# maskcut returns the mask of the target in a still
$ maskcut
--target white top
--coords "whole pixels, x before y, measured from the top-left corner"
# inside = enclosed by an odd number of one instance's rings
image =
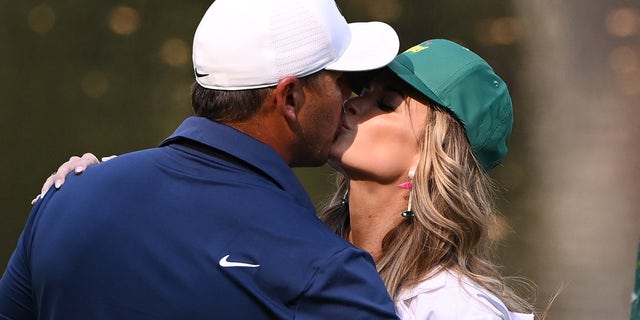
[[[412,288],[401,290],[394,302],[399,317],[403,320],[452,320],[456,319],[475,320],[534,320],[533,314],[527,314],[510,312],[501,300],[467,277],[459,277],[456,272],[449,270],[442,270],[429,279],[422,282]]]

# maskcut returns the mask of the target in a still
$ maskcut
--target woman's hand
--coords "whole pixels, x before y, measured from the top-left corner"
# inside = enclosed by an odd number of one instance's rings
[[[58,190],[64,183],[67,175],[73,172],[77,175],[81,174],[88,166],[100,164],[100,162],[94,154],[90,153],[85,153],[82,157],[72,156],[68,161],[64,163],[52,174],[47,178],[41,190],[41,193],[36,196],[31,202],[32,205],[36,203],[38,199],[44,196],[52,185]],[[108,157],[103,157],[101,161],[107,161],[117,156],[113,155]]]

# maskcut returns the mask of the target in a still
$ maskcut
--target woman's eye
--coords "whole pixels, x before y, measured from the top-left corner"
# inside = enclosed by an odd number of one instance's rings
[[[381,101],[377,101],[377,105],[380,110],[387,112],[391,112],[395,111],[396,107],[389,104],[384,101],[380,100]]]

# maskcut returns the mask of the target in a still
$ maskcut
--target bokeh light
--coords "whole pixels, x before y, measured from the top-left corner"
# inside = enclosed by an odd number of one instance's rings
[[[372,18],[376,20],[389,21],[393,21],[397,19],[401,16],[402,12],[402,6],[400,2],[393,0],[377,0],[375,1],[368,1],[361,7],[366,8],[368,13]]]
[[[634,72],[638,72],[640,68],[640,63],[637,51],[631,47],[627,46],[619,46],[612,50],[609,56],[609,65],[612,71],[617,74],[630,74]]]
[[[630,96],[634,96],[640,94],[640,55],[638,50],[630,46],[618,46],[611,51],[609,55],[609,67],[617,77],[616,81],[619,90],[624,94]]]
[[[84,76],[81,81],[81,87],[84,94],[89,97],[94,98],[98,98],[102,96],[107,92],[109,87],[109,83],[107,78],[103,71],[96,70],[92,70],[87,72]]]
[[[640,15],[637,10],[630,8],[618,8],[611,11],[606,17],[605,23],[607,31],[612,35],[616,37],[626,37],[631,36],[637,33],[640,27]]]
[[[107,20],[109,27],[114,33],[121,35],[130,35],[134,33],[139,29],[140,23],[140,17],[137,10],[127,6],[117,6],[110,10],[108,15]]]
[[[497,45],[511,45],[518,41],[520,37],[520,23],[515,17],[500,17],[498,18],[482,20],[478,23],[475,29],[476,40],[484,45],[490,46]]]
[[[185,41],[181,39],[177,38],[168,38],[163,44],[161,50],[161,56],[163,61],[168,65],[174,67],[178,67],[183,66],[190,61],[189,56],[189,48]]]
[[[36,6],[29,11],[27,19],[29,28],[33,31],[39,34],[45,34],[49,32],[54,26],[56,17],[55,12],[51,7],[46,4],[41,4]]]
[[[632,73],[620,75],[618,78],[618,86],[622,93],[629,96],[635,96],[640,95],[640,72],[637,71]]]

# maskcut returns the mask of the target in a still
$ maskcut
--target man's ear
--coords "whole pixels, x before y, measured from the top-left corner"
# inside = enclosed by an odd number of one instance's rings
[[[297,116],[298,112],[304,103],[305,101],[305,96],[301,80],[295,77],[286,77],[278,82],[274,91],[274,97],[279,110],[288,123],[297,121]]]

